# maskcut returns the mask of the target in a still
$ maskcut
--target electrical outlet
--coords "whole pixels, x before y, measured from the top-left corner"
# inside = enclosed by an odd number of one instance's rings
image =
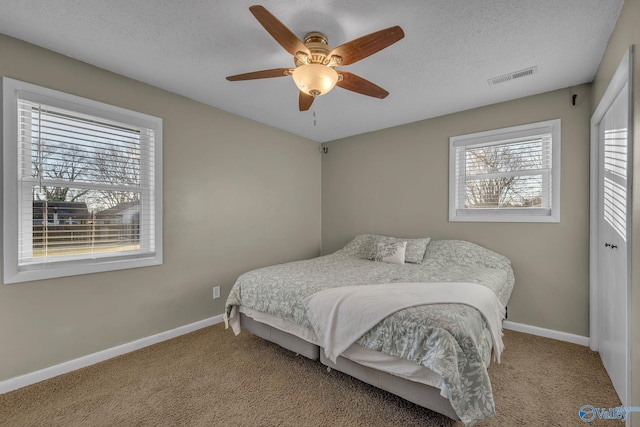
[[[213,299],[216,299],[220,298],[220,286],[217,286],[213,287]]]

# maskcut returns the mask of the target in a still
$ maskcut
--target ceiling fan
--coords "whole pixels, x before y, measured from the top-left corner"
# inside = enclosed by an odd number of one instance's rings
[[[291,76],[299,89],[299,111],[308,111],[316,97],[327,93],[335,86],[361,94],[382,99],[389,95],[386,90],[363,78],[352,73],[335,70],[335,67],[349,65],[361,60],[391,45],[404,37],[404,32],[398,25],[372,33],[346,43],[334,48],[330,47],[326,36],[318,32],[311,32],[306,35],[303,42],[263,6],[255,5],[248,9],[273,38],[288,52],[294,56],[295,68],[278,68],[235,75],[226,77],[230,81],[236,81]]]

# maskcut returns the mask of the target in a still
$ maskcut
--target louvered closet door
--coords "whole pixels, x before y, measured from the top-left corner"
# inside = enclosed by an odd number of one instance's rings
[[[628,277],[627,268],[628,192],[629,100],[628,82],[617,96],[605,114],[599,126],[599,243],[599,308],[599,350],[605,367],[623,404],[626,404],[627,376],[627,331]]]

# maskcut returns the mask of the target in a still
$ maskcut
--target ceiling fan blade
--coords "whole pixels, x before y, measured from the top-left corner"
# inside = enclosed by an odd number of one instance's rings
[[[263,6],[255,5],[249,8],[251,12],[260,23],[279,44],[288,52],[294,56],[299,51],[310,54],[308,49],[301,40]]]
[[[313,96],[303,93],[305,92],[300,92],[299,99],[299,110],[302,111],[308,111],[311,106],[315,98]]]
[[[230,76],[226,77],[227,80],[232,81],[236,81],[258,79],[278,77],[288,76],[291,69],[289,68],[277,68],[275,69],[263,70]]]
[[[372,33],[351,41],[337,47],[332,51],[330,55],[336,55],[342,57],[341,66],[349,65],[361,60],[391,45],[404,37],[404,33],[401,27],[395,26]]]
[[[339,73],[344,78],[336,83],[336,85],[344,89],[359,93],[365,95],[382,99],[386,98],[390,94],[386,90],[363,78],[352,73],[339,71]]]

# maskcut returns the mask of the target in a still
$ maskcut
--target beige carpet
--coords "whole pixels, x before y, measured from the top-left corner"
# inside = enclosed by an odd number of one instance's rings
[[[327,373],[325,367],[244,332],[237,337],[217,325],[0,396],[0,426],[349,426],[449,426],[458,425],[449,419],[334,371]],[[585,404],[607,408],[621,405],[597,355],[585,347],[505,330],[505,349],[501,364],[492,364],[489,370],[493,386],[498,416],[479,425],[484,426],[584,426],[578,415],[578,409]],[[623,425],[618,421],[596,422],[587,425]]]

